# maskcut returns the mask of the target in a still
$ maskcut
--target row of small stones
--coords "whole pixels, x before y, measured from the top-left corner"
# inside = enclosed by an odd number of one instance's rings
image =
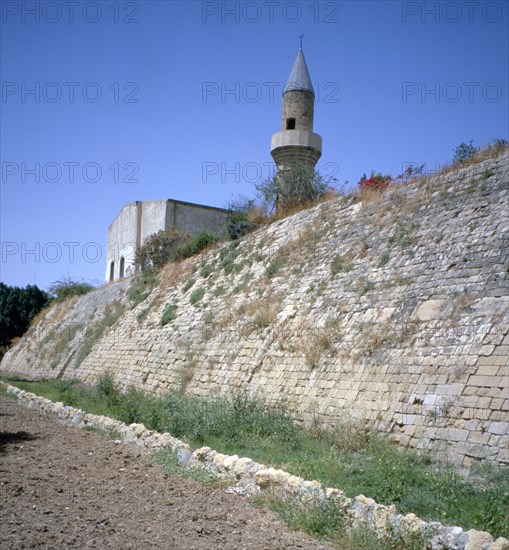
[[[470,550],[509,550],[509,541],[501,537],[496,540],[488,533],[472,529],[467,531],[455,526],[444,526],[438,522],[425,522],[413,514],[402,515],[397,513],[394,505],[387,506],[378,504],[373,500],[362,495],[350,500],[340,489],[322,487],[318,481],[308,481],[279,469],[275,469],[255,462],[249,458],[221,454],[208,447],[202,447],[192,452],[187,444],[169,434],[149,430],[142,424],[127,425],[108,417],[85,413],[78,409],[54,402],[10,385],[6,391],[16,396],[19,405],[46,415],[50,414],[81,428],[88,426],[105,431],[118,433],[123,442],[133,443],[152,451],[168,449],[177,456],[177,461],[183,468],[204,470],[235,484],[234,492],[247,495],[268,494],[288,498],[299,498],[310,503],[326,499],[332,499],[351,521],[354,527],[365,526],[381,536],[386,534],[388,527],[395,536],[421,532],[431,544],[431,549]]]

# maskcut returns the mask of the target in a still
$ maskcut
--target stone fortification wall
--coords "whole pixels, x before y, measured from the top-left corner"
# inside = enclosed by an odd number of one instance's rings
[[[428,450],[465,469],[479,458],[502,464],[509,464],[508,435],[509,388],[508,235],[509,168],[507,154],[464,168],[396,187],[373,201],[359,202],[354,196],[335,200],[267,226],[238,243],[223,245],[165,270],[158,285],[144,294],[110,326],[101,319],[91,320],[61,352],[55,376],[76,346],[83,346],[61,375],[91,382],[108,370],[124,388],[132,384],[157,394],[173,388],[204,396],[242,390],[273,403],[284,402],[300,422],[321,420],[330,426],[348,416],[364,418],[376,429],[389,433],[402,445]],[[42,352],[51,353],[55,340],[33,347],[26,338],[3,358],[1,369],[40,377],[51,372]],[[92,306],[82,297],[64,317],[65,323],[74,323],[78,314],[92,314]],[[77,341],[97,323],[101,328],[92,345]],[[122,290],[114,284],[96,291],[89,296],[104,296],[107,288]]]

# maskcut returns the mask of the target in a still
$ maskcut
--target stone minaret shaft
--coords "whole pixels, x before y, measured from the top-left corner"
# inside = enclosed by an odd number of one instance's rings
[[[313,132],[314,104],[314,92],[309,73],[303,52],[300,47],[287,83],[283,90],[282,111],[282,130],[272,136],[271,154],[277,166],[278,174],[291,166],[299,163],[313,169],[321,156],[322,146],[322,138]]]

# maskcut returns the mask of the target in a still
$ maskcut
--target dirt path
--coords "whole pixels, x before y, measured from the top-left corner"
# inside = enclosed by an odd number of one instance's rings
[[[83,548],[147,549],[152,548],[199,550],[284,549],[324,550],[328,547],[300,533],[291,532],[272,512],[252,508],[245,499],[176,475],[166,475],[158,465],[150,465],[137,447],[118,445],[97,433],[86,432],[63,424],[57,420],[42,418],[39,413],[19,408],[13,400],[0,397],[0,549],[46,548],[50,549]]]

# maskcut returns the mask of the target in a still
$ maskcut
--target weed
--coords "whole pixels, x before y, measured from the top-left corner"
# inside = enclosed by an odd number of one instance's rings
[[[331,272],[333,276],[341,272],[346,272],[351,271],[353,267],[352,263],[349,259],[345,257],[340,255],[336,255],[333,259],[331,263]]]
[[[125,309],[122,303],[118,300],[105,305],[103,317],[100,323],[102,329],[104,329],[112,326],[121,316],[124,313]]]
[[[281,256],[278,255],[272,260],[268,266],[265,271],[265,275],[267,278],[271,278],[277,275],[280,270],[284,265],[285,263],[285,259]]]
[[[336,348],[334,348],[334,343],[338,337],[337,327],[337,323],[331,323],[322,328],[311,329],[300,327],[299,331],[303,336],[297,349],[304,355],[307,365],[311,368],[316,368],[319,364],[324,354],[334,355]]]
[[[150,311],[151,307],[149,306],[140,311],[137,315],[136,319],[137,319],[138,324],[141,324],[147,316]]]
[[[360,294],[363,295],[372,290],[375,288],[375,284],[371,281],[367,281],[361,278],[358,282],[360,289]]]
[[[213,297],[217,298],[225,294],[226,292],[226,288],[225,290],[224,286],[218,286],[213,292]]]
[[[387,251],[380,256],[378,264],[378,267],[382,267],[386,265],[389,261],[390,259],[390,255]]]
[[[193,278],[189,278],[185,283],[182,288],[183,292],[187,292],[195,283],[197,281]]]
[[[233,288],[232,293],[233,294],[237,294],[244,290],[246,288],[246,284],[244,283],[240,283]]]

